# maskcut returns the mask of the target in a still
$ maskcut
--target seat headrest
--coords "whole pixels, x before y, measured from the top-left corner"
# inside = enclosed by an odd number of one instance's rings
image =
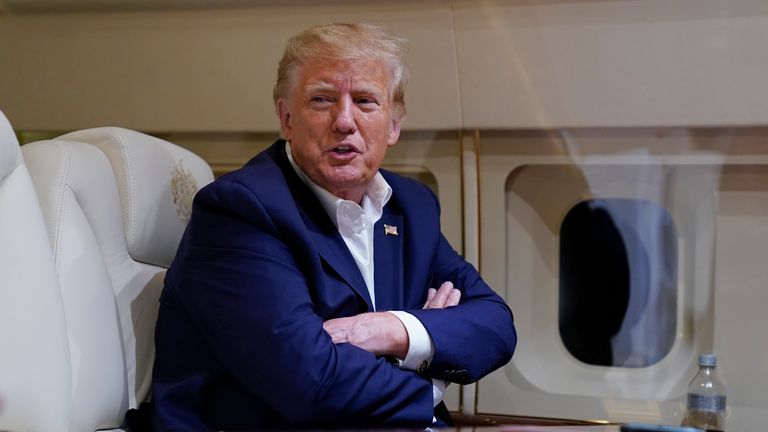
[[[21,162],[21,155],[18,141],[14,132],[9,122],[0,110],[0,182],[14,170]]]
[[[204,160],[190,151],[163,140],[132,130],[114,127],[102,127],[68,133],[56,139],[83,142],[97,146],[107,155],[116,177],[123,211],[123,220],[128,251],[134,260],[167,268],[174,256],[192,209],[192,199],[198,190],[213,180],[212,170]]]

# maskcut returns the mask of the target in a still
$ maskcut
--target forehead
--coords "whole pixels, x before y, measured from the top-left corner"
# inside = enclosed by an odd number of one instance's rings
[[[328,87],[356,89],[360,87],[369,87],[385,92],[389,89],[391,70],[384,61],[376,59],[339,60],[333,59],[315,59],[304,63],[298,70],[297,83],[299,91],[303,91],[320,86]]]

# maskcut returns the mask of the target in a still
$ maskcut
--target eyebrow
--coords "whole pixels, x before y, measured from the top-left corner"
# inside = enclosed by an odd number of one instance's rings
[[[336,86],[332,83],[325,81],[319,81],[308,84],[304,88],[305,92],[311,93],[320,92],[336,92]],[[358,93],[371,94],[382,97],[386,95],[386,91],[374,85],[366,85],[359,88],[353,88],[352,93],[354,94]]]
[[[304,90],[308,92],[329,91],[335,91],[334,85],[328,82],[322,81],[321,82],[317,82],[309,84],[304,87]]]

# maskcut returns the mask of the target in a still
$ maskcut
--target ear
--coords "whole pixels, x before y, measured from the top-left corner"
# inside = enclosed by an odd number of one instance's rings
[[[280,120],[282,138],[289,141],[291,140],[292,133],[291,120],[291,116],[290,109],[286,100],[282,98],[278,100],[276,109],[278,116]]]
[[[399,138],[403,117],[393,118],[392,120],[391,127],[389,133],[387,142],[388,146],[394,146],[397,142]]]

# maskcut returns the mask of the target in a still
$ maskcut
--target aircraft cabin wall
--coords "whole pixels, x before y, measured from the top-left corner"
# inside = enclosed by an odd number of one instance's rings
[[[270,100],[276,65],[287,37],[312,24],[349,20],[378,22],[411,41],[405,132],[386,160],[387,167],[425,181],[441,198],[446,235],[512,305],[521,341],[512,363],[475,385],[453,390],[447,401],[462,412],[621,421],[680,422],[686,383],[692,377],[698,352],[715,351],[729,389],[729,430],[756,430],[768,413],[768,388],[767,291],[768,269],[768,19],[768,3],[762,0],[563,0],[291,1],[170,1],[162,11],[152,1],[0,0],[0,107],[24,138],[103,125],[122,126],[155,134],[199,153],[220,173],[236,168],[274,140],[279,126]]]

